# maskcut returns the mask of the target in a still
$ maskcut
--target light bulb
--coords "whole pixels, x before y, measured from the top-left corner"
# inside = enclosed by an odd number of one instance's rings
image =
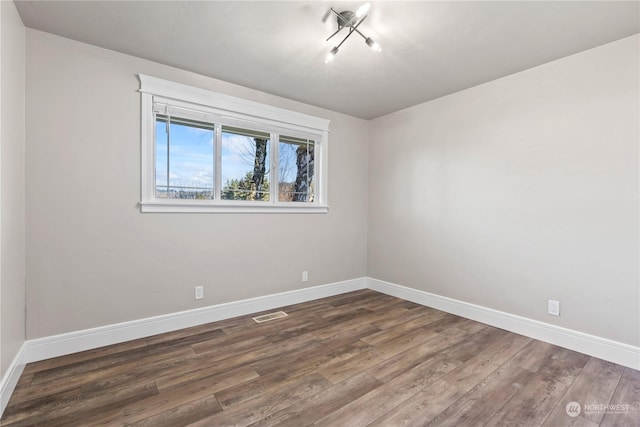
[[[334,58],[338,51],[338,47],[335,47],[331,49],[331,50],[327,55],[325,59],[325,63],[327,63],[331,62]]]
[[[371,6],[372,5],[368,2],[358,8],[356,12],[356,17],[359,18],[360,18],[366,14],[369,10]]]
[[[370,48],[376,52],[381,52],[381,47],[379,44],[369,37],[367,37],[365,41]]]

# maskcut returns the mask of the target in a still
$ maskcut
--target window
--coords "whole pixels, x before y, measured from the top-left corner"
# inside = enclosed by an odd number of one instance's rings
[[[269,173],[270,169],[270,134],[265,132],[222,126],[221,135],[222,144],[221,149],[222,200],[232,200],[269,201],[270,197]]]
[[[307,139],[298,138],[282,135],[279,140],[279,183],[278,196],[280,201],[285,201],[312,202],[314,198],[314,190],[315,183],[313,179],[314,173],[315,147],[314,141]]]
[[[213,199],[213,152],[214,126],[207,123],[177,118],[161,114],[156,114],[155,141],[155,197],[161,199]]]
[[[142,212],[326,212],[328,208],[326,204],[328,120],[183,85],[140,74],[142,101]]]

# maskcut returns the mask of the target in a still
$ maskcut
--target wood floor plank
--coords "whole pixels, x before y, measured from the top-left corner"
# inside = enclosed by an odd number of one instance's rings
[[[486,426],[506,426],[513,427],[520,426],[525,427],[542,425],[557,403],[566,392],[570,384],[566,382],[553,377],[546,377],[539,374],[533,373],[526,385],[519,391],[487,422]]]
[[[361,327],[345,331],[339,332],[327,339],[316,342],[314,341],[312,345],[301,345],[298,349],[293,349],[286,354],[256,362],[252,366],[260,373],[272,373],[284,369],[290,370],[299,364],[312,364],[311,360],[322,359],[326,358],[330,360],[342,356],[343,350],[349,350],[355,346],[360,349],[373,348],[371,345],[362,339],[377,331],[377,328],[367,325],[362,325]],[[320,368],[322,364],[317,364],[316,368]],[[291,359],[290,363],[286,362]]]
[[[209,417],[204,418],[189,425],[191,427],[205,427],[227,425],[231,425],[241,427],[246,426],[280,411],[307,397],[311,396],[332,385],[326,379],[317,373],[293,382],[285,382],[275,389],[269,394],[263,394],[253,399],[248,400]]]
[[[336,307],[332,306],[325,310],[318,312],[318,316],[324,319],[339,319],[343,316],[357,316],[369,314],[373,313],[373,311],[361,305],[357,305],[340,305]]]
[[[390,358],[370,368],[367,372],[382,381],[386,382],[403,373],[413,368],[423,362],[465,340],[470,338],[467,332],[454,327],[446,330],[428,340]]]
[[[236,386],[217,394],[220,403],[226,408],[269,391],[283,381],[290,381],[296,378],[306,376],[315,371],[318,372],[340,363],[370,348],[368,344],[358,340],[354,342],[351,336],[340,340],[335,339],[319,347],[307,348],[302,348],[298,351],[289,354],[289,358],[283,360],[282,357],[266,359],[267,363],[260,362],[250,365],[261,375],[254,380]],[[367,329],[369,325],[365,325],[362,329]]]
[[[401,311],[395,311],[392,309],[386,312],[381,310],[349,319],[340,319],[340,322],[336,322],[326,328],[316,332],[318,338],[325,339],[337,333],[337,332],[360,327],[365,324],[374,327],[379,330],[384,328],[378,324],[384,319],[397,318],[402,316],[408,311],[405,309],[401,309]]]
[[[247,382],[227,389],[216,394],[217,397],[224,409],[231,408],[249,400],[271,393],[285,382],[290,382],[309,375],[315,372],[314,364],[318,363],[318,360],[323,360],[327,357],[322,355],[310,360],[310,365],[301,361],[293,366],[290,370],[285,369],[270,373],[266,373],[253,380]]]
[[[555,357],[559,348],[551,344],[535,340],[533,340],[527,344],[523,350],[516,355],[511,362],[513,364],[533,372],[537,372],[545,367],[547,363]]]
[[[362,307],[368,309],[372,311],[376,311],[382,308],[386,310],[390,310],[396,306],[401,306],[402,300],[380,293],[374,292],[372,297],[357,303],[358,307]]]
[[[362,339],[369,344],[375,345],[404,334],[423,327],[439,320],[446,316],[446,313],[434,310],[417,310],[419,315],[412,318],[406,321],[387,328]]]
[[[220,360],[232,357],[235,355],[259,348],[262,346],[267,345],[271,342],[267,336],[260,336],[246,337],[242,337],[238,338],[234,337],[227,337],[226,339],[218,340],[212,340],[195,344],[191,346],[196,355],[207,353],[208,360]]]
[[[295,427],[305,425],[309,425],[357,399],[361,396],[373,390],[383,383],[366,373],[361,373],[349,378],[342,382],[331,386],[292,405],[282,410],[251,424],[252,427],[279,426],[288,426]]]
[[[423,316],[424,312],[417,310],[413,310],[403,307],[399,304],[397,304],[388,309],[387,316],[375,320],[375,326],[379,327],[382,330],[387,329]],[[422,307],[426,310],[432,310],[441,313],[443,313],[426,307]],[[374,315],[379,312],[373,311]]]
[[[328,323],[317,321],[309,322],[282,330],[274,334],[269,337],[270,341],[275,345],[281,342],[287,341],[293,338],[306,336],[311,341],[315,341],[317,340],[313,333],[326,327]]]
[[[561,411],[556,411],[555,408],[551,415],[547,419],[542,426],[545,427],[599,427],[599,424],[585,418],[581,415],[574,417],[570,417],[566,414],[564,406]],[[628,425],[623,427],[629,427]]]
[[[92,424],[101,425],[126,425],[148,419],[157,419],[156,415],[170,409],[174,409],[182,405],[188,405],[198,399],[206,399],[212,396],[217,392],[223,390],[236,384],[248,381],[257,377],[257,373],[248,368],[244,367],[212,377],[205,377],[199,380],[195,381],[177,383],[170,387],[158,388],[159,394],[147,397],[147,398],[131,402],[95,417],[92,420]],[[222,410],[216,399],[216,407]],[[215,411],[201,417],[212,415]],[[199,418],[194,418],[191,422]]]
[[[53,358],[37,362],[27,364],[23,372],[24,376],[37,372],[51,369],[104,357],[126,351],[138,349],[148,346],[145,338],[107,346]]]
[[[317,340],[321,341],[334,340],[340,340],[346,337],[352,340],[356,340],[371,335],[380,331],[380,329],[372,324],[358,321],[354,322],[348,320],[335,324],[329,325],[313,332],[313,337]],[[358,320],[356,317],[354,320]]]
[[[629,368],[626,368],[615,391],[609,403],[611,406],[606,412],[602,420],[601,427],[623,427],[627,426],[640,425],[640,371]]]
[[[442,350],[443,353],[462,362],[466,362],[473,357],[479,352],[491,346],[493,342],[497,341],[502,337],[504,332],[500,329],[488,326],[485,325],[479,332],[472,334],[467,333],[466,339],[455,343],[453,345]],[[439,336],[447,333],[452,329],[446,329],[438,334]],[[454,329],[458,330],[457,325]],[[465,332],[463,329],[462,331],[463,335]]]
[[[415,346],[435,336],[436,333],[421,329],[415,330],[379,343],[369,351],[365,351],[339,365],[320,371],[325,377],[335,384],[341,382],[355,373],[359,373]]]
[[[462,365],[443,377],[443,380],[448,382],[454,385],[458,388],[468,391],[477,385],[480,381],[488,376],[521,350],[521,349],[532,340],[523,336],[503,331],[505,333],[492,343],[490,347],[484,349],[468,360]]]
[[[260,323],[256,323],[253,317],[271,313],[278,310],[268,310],[236,318],[231,320],[225,321],[221,328],[224,333],[230,337],[237,337],[241,336],[246,338],[258,336],[269,336],[275,333],[287,325],[299,323],[301,319],[307,319],[315,314],[308,312],[303,312],[299,311],[283,318],[268,322]]]
[[[198,390],[190,393],[178,392],[163,393],[133,402],[128,403],[124,406],[115,408],[109,411],[103,411],[96,414],[92,414],[84,420],[86,425],[97,426],[128,426],[138,423],[142,423],[146,420],[154,419],[161,423],[163,418],[176,420],[177,415],[171,413],[181,413],[181,407],[187,407],[198,401],[216,398],[213,395],[205,390]],[[190,422],[212,414],[222,409],[216,401],[210,400],[211,404],[216,408],[210,412],[203,410],[198,417],[194,417]],[[165,414],[161,417],[156,416],[161,413]]]
[[[13,412],[3,415],[3,426],[9,426],[14,427],[28,425],[62,426],[83,425],[89,416],[98,412],[107,411],[133,401],[142,399],[157,394],[158,390],[153,382],[130,384],[125,388],[120,388],[92,393],[85,393],[81,388],[78,394],[61,399],[57,396],[45,404],[41,402],[32,402],[26,405],[26,409],[20,408],[19,412]]]
[[[170,426],[300,426],[417,425],[448,426],[484,425],[491,426],[627,426],[636,424],[640,410],[640,372],[440,311],[369,290],[362,290],[283,307],[288,317],[258,324],[251,317],[280,309],[237,317],[116,345],[30,364],[25,367],[0,422],[1,426],[122,426],[129,425]],[[571,400],[579,401],[584,410],[578,417],[568,417],[564,406]],[[627,410],[614,413],[608,405],[618,405]],[[588,403],[606,405],[599,413]]]
[[[147,345],[152,345],[160,343],[168,343],[178,341],[182,341],[191,337],[202,337],[201,341],[207,341],[217,336],[223,336],[225,335],[221,328],[214,322],[213,322],[181,330],[164,333],[145,338]]]
[[[254,369],[247,365],[242,365],[228,369],[221,369],[215,365],[210,365],[203,364],[203,368],[193,374],[185,375],[181,375],[180,371],[159,374],[155,381],[159,390],[163,393],[177,389],[184,389],[185,392],[190,388],[197,389],[201,386],[217,392],[231,387],[238,386],[260,377]]]
[[[371,423],[369,426],[374,427],[405,426],[420,426],[425,425],[445,410],[464,395],[466,391],[459,389],[447,382],[438,379],[425,389],[417,393]]]
[[[371,299],[378,298],[378,293],[367,289],[353,292],[346,293],[335,297],[331,297],[327,300],[329,305],[336,307],[347,305],[357,304],[363,301]]]
[[[170,343],[161,343],[121,352],[89,360],[46,370],[35,373],[30,385],[34,385],[67,378],[79,374],[103,370],[120,365],[134,363],[138,361],[152,357],[156,360],[167,359],[167,354],[173,351],[194,353],[189,344],[197,340],[206,339],[206,337],[200,337],[189,336],[178,342],[174,340]],[[204,334],[207,336],[217,336],[220,332],[214,331],[215,332]]]
[[[555,406],[575,380],[590,357],[557,346],[548,347],[549,351],[543,351],[544,357],[540,360],[545,362],[544,365],[536,364],[529,366],[537,369],[525,387],[521,390],[501,408],[486,425],[493,426],[517,426],[542,425],[553,410]],[[515,357],[508,361],[508,364],[517,365],[525,358],[524,354],[530,346],[526,345]]]
[[[213,395],[203,397],[185,402],[173,401],[171,407],[139,421],[127,424],[133,427],[174,427],[188,424],[216,414],[222,412],[222,408]]]
[[[484,379],[469,392],[450,406],[438,416],[430,421],[427,425],[432,426],[468,426],[483,425],[487,422],[521,389],[525,387],[533,373],[513,365],[505,365],[500,368]]]
[[[579,374],[591,358],[590,356],[570,350],[554,346],[554,352],[547,357],[542,366],[538,367],[537,372],[543,375],[557,378],[561,378],[567,376],[573,379],[575,375]]]
[[[594,404],[600,405],[609,403],[622,376],[624,368],[618,365],[596,358],[589,358],[589,360],[573,383],[548,417],[544,425],[550,427],[567,423],[574,425],[581,423],[597,425],[602,421],[604,413],[583,411],[576,417],[569,417],[566,411],[566,405],[571,402],[575,402],[582,406]]]
[[[265,362],[269,360],[281,360],[282,355],[289,354],[298,350],[301,346],[306,344],[308,350],[310,351],[315,348],[321,348],[322,342],[314,338],[312,333],[292,338],[274,345],[268,339],[265,345],[255,347],[249,350],[235,354],[231,357],[220,358],[214,362],[220,370],[231,369],[259,361]],[[203,353],[197,356],[206,358],[207,353]]]
[[[445,356],[439,355],[426,361],[396,377],[372,391],[329,415],[315,422],[316,425],[333,425],[366,426],[414,395],[425,389],[443,375],[461,364]]]
[[[72,371],[66,372],[67,376],[62,376],[56,371],[54,375],[46,381],[34,382],[18,390],[12,395],[10,403],[14,405],[30,401],[41,395],[53,394],[79,387],[88,387],[94,384],[101,384],[103,388],[111,388],[112,384],[131,383],[140,380],[144,381],[150,379],[159,370],[185,363],[193,353],[189,347],[175,349],[166,353],[153,354],[146,359],[145,364],[141,366],[138,360],[129,361],[122,359],[122,363],[100,369],[93,369],[86,371],[82,369],[78,372]],[[40,371],[44,374],[49,371]]]

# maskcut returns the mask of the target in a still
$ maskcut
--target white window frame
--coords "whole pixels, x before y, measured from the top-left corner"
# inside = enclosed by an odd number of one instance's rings
[[[145,75],[139,73],[141,100],[141,212],[212,213],[324,213],[328,212],[327,195],[328,169],[328,146],[329,120],[248,100]],[[214,189],[217,194],[216,199],[206,200],[156,198],[155,153],[156,146],[155,141],[156,118],[153,109],[154,102],[194,111],[214,118],[217,129],[225,125],[248,128],[270,132],[272,137],[271,144],[271,177],[277,177],[277,136],[281,134],[291,136],[306,137],[314,140],[315,157],[314,162],[315,179],[314,186],[314,200],[310,202],[280,202],[277,197],[270,197],[270,201],[247,201],[221,200],[219,196],[221,186],[219,169],[215,172]],[[272,185],[277,193],[277,179]],[[213,154],[219,157],[219,151]]]

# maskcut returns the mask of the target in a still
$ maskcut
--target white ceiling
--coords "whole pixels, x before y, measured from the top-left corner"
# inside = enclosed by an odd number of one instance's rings
[[[640,32],[640,2],[591,1],[485,2],[373,1],[369,16],[358,29],[381,44],[382,53],[372,52],[356,33],[347,40],[332,63],[324,64],[325,55],[339,40],[324,41],[337,27],[334,16],[323,23],[321,19],[331,5],[339,11],[356,9],[363,2],[327,1],[31,1],[15,2],[25,26],[209,76],[251,88],[366,119],[370,119],[523,70]]]

